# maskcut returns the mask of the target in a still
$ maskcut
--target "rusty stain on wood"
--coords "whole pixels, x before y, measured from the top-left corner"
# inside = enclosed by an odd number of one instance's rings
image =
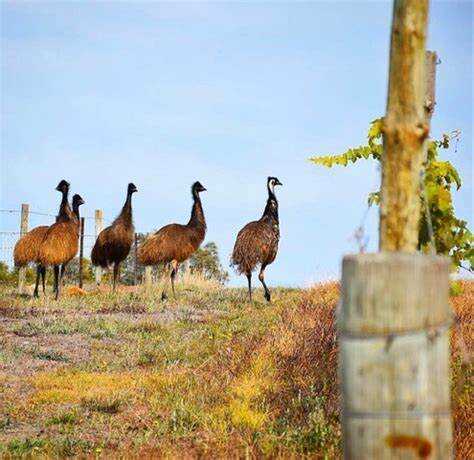
[[[432,446],[429,440],[418,436],[404,435],[389,435],[386,439],[387,445],[392,448],[410,448],[416,450],[419,458],[428,458],[432,450]]]

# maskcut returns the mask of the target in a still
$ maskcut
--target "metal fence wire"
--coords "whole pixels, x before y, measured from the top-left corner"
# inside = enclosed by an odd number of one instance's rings
[[[13,253],[15,245],[22,235],[38,226],[45,225],[52,225],[56,219],[56,214],[49,212],[30,210],[28,205],[23,204],[20,209],[0,209],[0,261],[5,269],[17,276],[14,266]],[[100,283],[104,270],[93,268],[90,263],[90,255],[98,233],[102,230],[104,223],[102,211],[97,210],[94,217],[85,215],[81,220],[83,229],[81,225],[80,247],[76,258],[69,263],[66,272],[66,281],[76,283],[82,287],[83,282],[95,281]],[[136,233],[134,244],[127,259],[122,264],[122,270],[121,281],[126,284],[136,284],[142,281],[144,274],[144,268],[138,266],[136,258],[136,250],[139,237]],[[19,284],[24,276],[18,274]],[[106,226],[110,223],[105,220]]]

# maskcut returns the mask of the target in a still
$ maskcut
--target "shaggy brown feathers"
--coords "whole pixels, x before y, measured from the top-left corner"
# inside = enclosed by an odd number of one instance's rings
[[[14,262],[16,267],[22,267],[32,262],[37,262],[39,254],[39,248],[48,230],[49,226],[38,226],[27,233],[17,241],[14,250]],[[57,221],[62,221],[71,215],[71,210],[68,201],[69,183],[63,179],[56,188],[56,190],[62,192],[62,200],[60,204]]]
[[[251,281],[251,272],[260,264],[261,268],[259,274],[259,278],[264,288],[265,294],[265,298],[270,302],[270,293],[264,281],[264,269],[275,260],[277,253],[280,234],[279,229],[278,203],[274,191],[275,185],[282,185],[280,181],[275,177],[268,177],[267,182],[268,197],[264,213],[260,219],[249,223],[239,231],[236,240],[231,258],[231,263],[236,269],[238,273],[246,274],[248,281],[249,295],[252,300]]]
[[[76,194],[73,198],[73,211],[70,217],[62,221],[58,221],[49,228],[39,248],[38,263],[44,267],[54,266],[56,300],[59,296],[61,281],[66,265],[74,258],[78,251],[79,229],[80,224],[79,207],[84,202],[80,196]],[[59,273],[59,266],[61,266],[61,270]]]
[[[91,260],[93,265],[105,268],[114,263],[114,271],[113,286],[115,290],[116,279],[118,275],[119,265],[129,254],[134,238],[134,229],[132,215],[132,207],[131,202],[132,194],[137,191],[136,185],[128,184],[126,201],[119,215],[110,226],[104,229],[98,236],[91,253]]]
[[[80,196],[75,194],[76,204],[73,200],[73,212],[68,216],[64,216],[49,228],[40,246],[37,261],[45,267],[66,264],[76,256],[78,249],[78,244],[80,220],[79,213],[79,205],[83,203],[82,199],[79,201],[76,197]]]
[[[16,267],[22,267],[31,262],[36,262],[38,258],[39,248],[49,227],[50,226],[38,226],[27,233],[16,242],[14,250],[14,263]]]
[[[22,267],[32,262],[36,262],[36,280],[34,292],[34,296],[38,297],[38,290],[40,275],[42,278],[43,292],[45,292],[45,268],[38,263],[39,251],[40,246],[50,226],[39,226],[30,231],[17,241],[14,250],[14,262],[16,267]],[[63,194],[57,218],[57,222],[69,218],[72,212],[68,202],[69,183],[63,179],[55,189]]]
[[[170,224],[163,227],[141,244],[138,250],[138,261],[144,265],[156,265],[162,263],[172,263],[171,279],[174,293],[174,278],[176,275],[178,265],[190,257],[199,247],[204,239],[206,231],[206,223],[199,193],[206,190],[199,182],[195,182],[192,187],[193,205],[190,220],[186,225],[176,224]],[[164,291],[162,298],[167,298]]]
[[[267,265],[271,264],[275,259],[277,254],[279,239],[279,234],[278,223],[274,223],[269,219],[262,217],[262,219],[249,223],[239,231],[232,254],[232,262],[239,274],[246,274],[252,272],[258,264]]]

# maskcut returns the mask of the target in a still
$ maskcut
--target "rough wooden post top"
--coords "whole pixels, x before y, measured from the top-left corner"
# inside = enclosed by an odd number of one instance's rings
[[[380,252],[382,253],[351,255],[345,256],[343,260],[342,287],[342,311],[339,319],[341,328],[345,333],[357,335],[373,335],[415,331],[421,329],[448,325],[451,320],[451,310],[449,304],[449,273],[450,261],[446,257],[416,253]]]

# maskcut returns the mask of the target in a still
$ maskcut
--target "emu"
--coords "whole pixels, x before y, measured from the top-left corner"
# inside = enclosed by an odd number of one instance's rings
[[[16,267],[22,267],[32,262],[36,263],[36,280],[34,292],[34,298],[39,296],[39,287],[40,275],[42,281],[43,295],[45,292],[45,279],[46,271],[45,267],[37,263],[38,255],[40,246],[50,226],[38,226],[27,233],[17,241],[14,250],[14,262]],[[67,181],[63,180],[57,185],[56,190],[62,193],[62,199],[57,218],[58,222],[70,217],[71,211],[68,201],[69,185]]]
[[[133,183],[128,183],[126,199],[123,208],[118,216],[111,225],[100,232],[91,253],[91,260],[93,265],[106,268],[113,263],[113,290],[115,293],[117,278],[119,274],[119,270],[120,264],[128,255],[133,242],[134,234],[134,228],[132,216],[132,194],[139,191]]]
[[[265,268],[275,260],[277,253],[280,234],[279,227],[278,202],[275,193],[275,186],[283,184],[275,177],[267,177],[267,183],[268,199],[262,216],[259,220],[251,222],[242,228],[238,233],[231,258],[231,263],[236,269],[238,273],[246,275],[248,282],[249,299],[252,301],[252,288],[251,284],[252,272],[259,263],[260,265],[259,279],[263,286],[265,299],[270,303],[271,297],[270,292],[265,282],[264,275]]]
[[[138,261],[144,265],[171,264],[170,277],[173,295],[176,298],[174,281],[180,264],[190,257],[199,247],[204,239],[206,231],[206,222],[199,193],[207,190],[203,185],[198,181],[193,184],[191,188],[193,203],[190,220],[186,225],[177,224],[175,223],[164,226],[141,244],[138,250]],[[162,293],[162,301],[167,298],[166,290],[167,286],[165,286]]]
[[[54,288],[56,295],[56,300],[59,298],[62,279],[67,265],[75,256],[78,250],[79,227],[80,223],[79,206],[84,204],[84,200],[78,194],[74,194],[72,204],[72,211],[71,215],[63,220],[59,220],[48,229],[39,249],[38,259],[38,263],[45,267],[50,266],[54,266]]]

